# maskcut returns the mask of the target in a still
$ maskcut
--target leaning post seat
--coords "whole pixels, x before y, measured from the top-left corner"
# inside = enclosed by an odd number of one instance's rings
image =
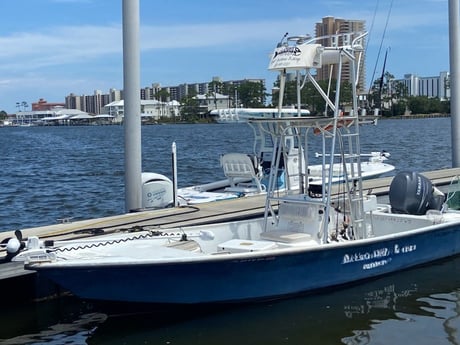
[[[248,181],[252,181],[256,186],[258,192],[262,192],[265,188],[261,186],[259,174],[261,173],[258,160],[256,156],[251,156],[247,154],[239,153],[229,153],[221,156],[221,165],[223,169],[225,176],[229,179],[231,187],[229,188],[235,188],[236,186],[235,179],[245,179]]]

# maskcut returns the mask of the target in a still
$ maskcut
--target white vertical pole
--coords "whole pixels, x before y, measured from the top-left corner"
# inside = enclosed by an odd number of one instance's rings
[[[124,125],[125,147],[125,207],[127,212],[142,208],[141,179],[142,170],[141,149],[141,130],[140,107],[140,60],[139,37],[139,0],[123,0],[123,58],[124,96]]]
[[[449,0],[449,37],[450,59],[450,84],[451,124],[451,134],[452,156],[452,167],[460,167],[460,98],[459,92],[460,82],[459,84],[460,76],[460,64],[459,39],[460,35],[459,24],[459,0]]]
[[[174,141],[172,144],[172,159],[173,179],[173,199],[174,207],[180,206],[178,204],[177,185],[177,157],[176,144]]]
[[[282,117],[283,98],[284,94],[286,77],[286,70],[284,70],[280,72],[280,87],[279,91],[278,108],[278,116],[276,117]]]
[[[300,79],[301,75],[299,70],[296,70],[296,88],[297,106],[297,115],[300,119],[301,115],[301,83]]]

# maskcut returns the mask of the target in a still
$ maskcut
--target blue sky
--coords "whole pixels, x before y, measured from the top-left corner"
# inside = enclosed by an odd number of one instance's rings
[[[235,0],[231,1],[187,0],[166,1],[140,0],[141,45],[141,88],[158,82],[163,86],[174,86],[179,84],[210,81],[213,76],[219,76],[224,80],[251,78],[265,78],[269,88],[277,75],[267,71],[268,57],[278,40],[287,32],[291,35],[314,34],[314,24],[326,16],[364,20],[370,33],[367,51],[367,81],[372,80],[374,69],[378,78],[381,72],[385,52],[388,48],[387,70],[398,78],[409,72],[422,76],[436,76],[441,71],[449,71],[448,0],[395,0],[390,7],[391,0],[374,0],[362,1],[352,0]],[[0,0],[2,19],[0,30],[0,110],[16,112],[16,102],[26,101],[30,104],[43,97],[50,102],[63,102],[68,93],[91,94],[97,89],[106,93],[110,88],[123,89],[122,40],[122,0]],[[388,25],[384,36],[385,25],[389,11]]]

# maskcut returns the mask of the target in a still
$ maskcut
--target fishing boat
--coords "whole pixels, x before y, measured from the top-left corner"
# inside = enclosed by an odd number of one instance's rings
[[[275,137],[267,134],[264,128],[249,122],[248,125],[253,129],[253,153],[239,153],[233,152],[220,155],[220,165],[225,178],[212,182],[175,189],[173,180],[162,174],[147,172],[142,173],[142,179],[143,209],[164,208],[174,206],[198,205],[204,203],[261,195],[266,193],[272,164],[272,158],[275,142]],[[392,165],[387,163],[390,153],[383,150],[367,153],[361,153],[361,174],[363,179],[375,178],[390,173],[396,168]],[[284,146],[285,156],[281,166],[277,167],[277,190],[295,190],[299,188],[299,180],[293,177],[288,185],[286,181],[286,166],[292,171],[300,170],[295,142],[291,141]],[[323,168],[323,164],[315,164],[321,161],[323,155],[315,152],[312,162],[307,168],[307,172],[310,185],[320,187],[323,180],[327,180]],[[341,162],[334,162],[332,178],[333,183],[343,183],[345,179],[344,174],[351,171],[350,164]],[[175,147],[173,143],[172,153],[174,162],[173,166],[177,166]],[[275,117],[286,117],[286,112],[281,112]],[[321,145],[318,136],[316,140],[317,148]],[[358,169],[355,163],[354,170]],[[339,160],[341,155],[336,155]],[[303,160],[301,164],[307,164]],[[271,116],[267,118],[275,118]]]
[[[43,246],[38,238],[29,238],[25,250],[18,255],[25,261],[25,269],[36,271],[82,298],[111,301],[174,304],[230,303],[279,298],[365,280],[460,254],[460,212],[448,208],[445,195],[434,187],[429,179],[416,172],[400,172],[392,180],[389,191],[389,204],[379,204],[375,195],[363,194],[360,146],[360,132],[376,118],[358,113],[356,85],[357,64],[363,51],[364,32],[333,36],[335,45],[323,46],[315,39],[288,38],[277,45],[271,57],[269,69],[280,73],[280,92],[282,96],[287,71],[304,71],[334,112],[332,117],[286,117],[250,119],[251,123],[274,140],[264,217],[173,229],[153,228],[134,239],[83,240],[79,243]],[[346,62],[352,72],[353,97],[349,100],[341,99],[338,91],[333,102],[314,80],[312,72],[326,62],[337,64],[339,71]],[[304,167],[309,165],[308,146],[310,138],[321,137],[323,181],[319,188],[311,185]],[[342,183],[333,183],[334,167],[338,160],[346,171]],[[300,188],[280,190],[277,186],[281,167],[287,185],[297,183]],[[294,155],[299,161],[297,171],[291,171],[286,155]],[[343,115],[339,106],[349,101],[353,110]],[[338,77],[336,88],[340,89],[341,81]]]
[[[220,157],[220,163],[226,178],[217,181],[188,187],[178,188],[176,192],[172,193],[173,182],[163,175],[156,174],[154,180],[148,180],[144,194],[153,195],[160,195],[157,190],[169,190],[168,198],[146,198],[145,208],[158,208],[167,207],[172,205],[183,206],[260,195],[266,193],[271,169],[271,159],[263,158],[271,155],[273,141],[263,141],[263,145],[258,145],[262,136],[256,136],[256,143],[253,147],[260,147],[258,154],[233,153],[225,154]],[[377,151],[360,155],[368,159],[360,163],[363,179],[375,178],[390,173],[396,168],[392,165],[385,162],[391,154],[384,151]],[[320,187],[325,178],[322,164],[308,165],[307,172],[310,185]],[[287,185],[285,179],[286,175],[284,166],[278,169],[277,190],[283,190],[287,188],[294,190],[299,188],[298,179],[291,180],[291,184]],[[352,170],[349,165],[344,169],[343,163],[334,163],[332,179],[333,183],[343,183],[345,179],[344,172]],[[292,171],[299,162],[296,155],[292,155],[288,153],[285,158]],[[291,147],[286,147],[287,152],[291,152],[294,148],[292,143]],[[173,201],[172,195],[176,195],[176,202]],[[149,172],[144,174],[149,177]]]

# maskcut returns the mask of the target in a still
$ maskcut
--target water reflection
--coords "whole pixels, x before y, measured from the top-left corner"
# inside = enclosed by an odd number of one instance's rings
[[[107,320],[107,315],[93,310],[93,306],[74,298],[68,298],[46,302],[37,303],[33,305],[19,305],[13,306],[9,304],[3,307],[0,316],[0,343],[5,345],[9,344],[13,345],[28,344],[86,344],[86,340],[95,326],[99,325]]]
[[[222,306],[210,308],[163,308],[143,305],[103,306],[71,298],[39,304],[32,307],[21,306],[4,310],[0,318],[2,344],[136,344],[152,343],[157,344],[291,344],[403,344],[411,343],[424,344],[458,344],[460,278],[457,274],[460,264],[460,257],[451,260],[385,277],[377,280],[337,290],[279,301],[233,306]]]
[[[300,297],[276,302],[205,310],[198,312],[194,310],[170,311],[158,310],[149,314],[110,317],[98,327],[87,341],[91,344],[153,343],[158,344],[301,344],[407,344],[408,340],[412,343],[425,344],[455,344],[459,338],[456,326],[458,322],[458,293],[459,280],[453,272],[458,272],[460,258],[453,260],[383,278],[337,291]],[[449,324],[453,326],[443,327]]]

